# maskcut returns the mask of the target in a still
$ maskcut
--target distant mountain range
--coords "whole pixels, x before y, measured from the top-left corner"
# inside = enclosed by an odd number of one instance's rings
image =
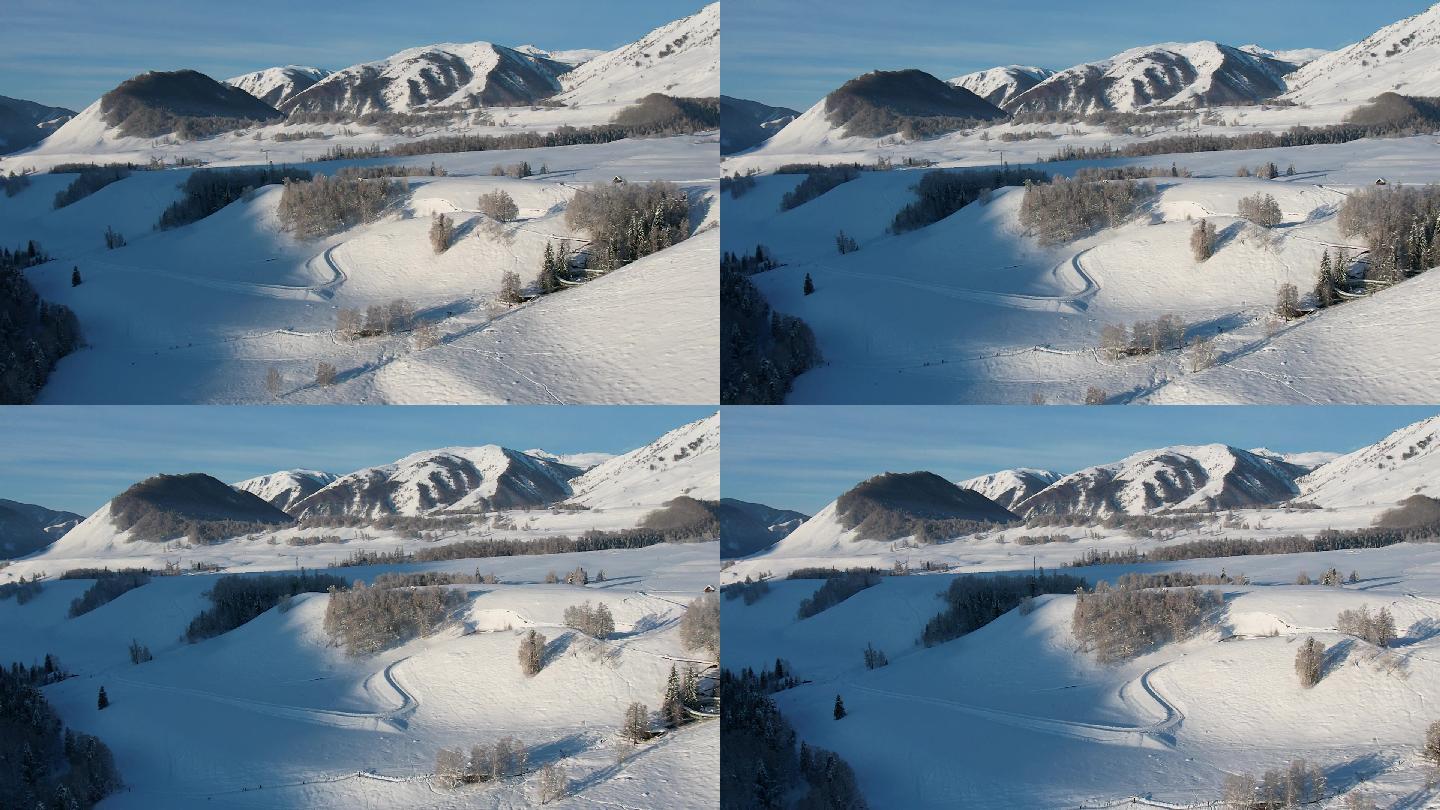
[[[721,108],[721,154],[730,154],[746,150],[762,143],[798,116],[799,112],[788,108],[771,106],[759,102],[722,95],[720,99]]]
[[[0,498],[0,559],[20,557],[46,547],[58,539],[82,520],[83,516],[74,513]]]
[[[66,108],[49,106],[31,101],[0,96],[0,154],[17,151],[42,140],[76,115],[75,111]]]

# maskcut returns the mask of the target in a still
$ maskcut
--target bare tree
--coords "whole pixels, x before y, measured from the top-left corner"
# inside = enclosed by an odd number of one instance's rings
[[[1085,393],[1084,404],[1089,405],[1102,405],[1106,404],[1108,397],[1107,393],[1102,389],[1095,386],[1090,386]]]
[[[1313,688],[1321,678],[1325,649],[1325,645],[1309,636],[1301,645],[1297,653],[1295,664],[1302,688]]]
[[[478,203],[479,210],[488,217],[503,222],[511,221],[517,218],[519,211],[514,199],[505,190],[498,190],[480,196]]]
[[[1275,312],[1279,317],[1288,320],[1294,319],[1300,316],[1299,294],[1296,285],[1290,283],[1286,283],[1281,285],[1277,293]]]
[[[265,380],[266,390],[270,393],[272,397],[278,398],[283,389],[283,379],[281,374],[277,368],[273,367],[268,369]]]
[[[1218,352],[1215,347],[1213,340],[1209,338],[1198,338],[1191,346],[1188,359],[1191,372],[1198,372],[1213,367],[1218,361]]]
[[[438,213],[433,216],[429,234],[429,238],[433,249],[436,254],[444,253],[451,244],[455,231],[454,221],[444,213]]]
[[[506,271],[502,277],[499,299],[503,302],[511,304],[517,304],[524,301],[521,283],[518,274],[512,271]]]
[[[565,797],[570,792],[570,781],[564,770],[556,763],[552,762],[544,766],[540,771],[539,788],[539,800],[541,804],[547,804]]]
[[[622,738],[632,743],[640,743],[650,738],[650,722],[648,706],[639,702],[632,702],[626,709],[621,731]]]
[[[317,363],[315,381],[317,385],[324,386],[329,386],[335,384],[337,377],[337,371],[335,366],[327,362],[321,362]]]
[[[1196,224],[1190,239],[1190,245],[1195,262],[1204,262],[1214,255],[1217,233],[1215,226],[1207,219],[1200,219]]]
[[[456,788],[465,781],[467,772],[465,755],[461,751],[441,748],[436,755],[435,776],[442,786],[449,788]]]
[[[527,633],[522,639],[519,649],[519,658],[522,671],[526,676],[535,676],[543,667],[543,660],[546,638],[532,628]]]

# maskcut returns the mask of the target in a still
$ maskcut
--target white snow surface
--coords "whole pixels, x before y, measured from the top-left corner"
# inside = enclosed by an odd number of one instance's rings
[[[1384,92],[1391,91],[1413,96],[1440,96],[1440,74],[1434,69],[1440,57],[1440,3],[1417,14],[1382,28],[1360,41],[1317,58],[1289,76],[1287,98],[1302,104],[1333,102],[1362,103]]]
[[[594,57],[560,78],[564,92],[557,98],[568,104],[628,103],[651,93],[661,93],[675,97],[718,97],[720,90],[720,5],[717,1],[689,16],[657,28],[638,41]]]
[[[1397,430],[1379,442],[1334,459],[1299,480],[1300,492],[1299,499],[1327,507],[1372,505],[1384,509],[1417,494],[1440,499],[1440,415]]]
[[[718,500],[720,496],[720,413],[676,428],[648,445],[605,461],[570,482],[573,494],[569,501],[593,511],[613,510],[628,507],[658,507],[681,495],[702,500]]]

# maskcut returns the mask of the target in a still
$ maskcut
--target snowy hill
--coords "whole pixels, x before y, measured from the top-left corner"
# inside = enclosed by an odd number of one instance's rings
[[[330,71],[315,67],[290,65],[288,66],[267,68],[227,79],[226,83],[239,88],[273,107],[277,107],[329,75]]]
[[[529,104],[553,94],[561,87],[557,79],[569,66],[484,41],[460,44],[448,43],[410,48],[382,60],[353,66],[330,74],[280,105],[285,112],[343,112],[355,115],[378,112],[408,112],[429,107],[473,107]]]
[[[26,100],[0,96],[0,154],[17,151],[42,140],[77,114],[73,111],[65,108],[49,106]]]
[[[959,487],[977,492],[1004,507],[1012,510],[1022,501],[1041,491],[1062,477],[1060,474],[1052,471],[1028,468],[1018,468],[1002,471],[958,482]]]
[[[747,556],[770,547],[781,540],[810,518],[805,514],[791,510],[779,509],[764,504],[749,502],[731,498],[721,498],[715,510],[721,526],[721,554],[724,558]]]
[[[1055,74],[1054,70],[1033,66],[1009,65],[966,74],[949,80],[950,84],[967,89],[994,105],[1003,108],[1015,98]]]
[[[414,453],[392,463],[360,470],[340,477],[291,506],[292,513],[300,517],[345,515],[371,518],[386,515],[414,516],[440,509],[475,511],[541,506],[564,498],[571,492],[567,482],[580,472],[575,468],[494,445],[475,447],[456,447]]]
[[[1012,100],[1007,109],[1013,112],[1068,111],[1085,113],[1103,110],[1129,111],[1152,106],[1253,104],[1286,92],[1285,77],[1295,66],[1265,55],[1253,53],[1211,41],[1185,43],[1166,43],[1133,48],[1105,60],[1079,65],[1057,73]]]
[[[569,482],[574,492],[569,502],[587,507],[592,510],[637,506],[657,507],[678,496],[685,495],[698,500],[715,500],[719,499],[720,418],[719,413],[676,428],[650,444],[606,461]]]
[[[1078,514],[1100,517],[1112,514],[1138,515],[1176,509],[1229,509],[1287,501],[1298,491],[1294,480],[1306,470],[1284,462],[1221,444],[1195,446],[1178,446],[1140,452],[1114,463],[1091,467],[1062,477],[1038,493],[1018,503],[1015,508],[1020,514]]]
[[[1369,505],[1388,508],[1416,493],[1440,498],[1440,417],[1432,417],[1396,431],[1375,444],[1337,458],[1298,480],[1300,491],[1298,499],[1328,508]]]
[[[296,469],[277,472],[241,481],[233,485],[237,489],[248,492],[257,496],[279,509],[288,512],[292,506],[336,480],[338,476],[332,473],[314,470]]]
[[[51,544],[83,520],[83,516],[68,511],[54,510],[41,506],[4,499],[0,499],[0,559],[22,556]]]
[[[1315,59],[1288,77],[1289,91],[1285,97],[1300,103],[1311,104],[1342,101],[1360,103],[1389,90],[1411,96],[1440,96],[1440,27],[1440,5],[1435,5],[1425,11],[1380,29],[1365,39]]]
[[[751,148],[765,141],[801,114],[788,108],[770,106],[759,102],[722,95],[720,99],[721,121],[721,153],[728,154]]]
[[[558,100],[570,104],[629,103],[650,93],[661,93],[675,97],[717,97],[720,93],[720,3],[712,3],[695,14],[657,28],[635,42],[597,56],[562,77],[563,91]]]

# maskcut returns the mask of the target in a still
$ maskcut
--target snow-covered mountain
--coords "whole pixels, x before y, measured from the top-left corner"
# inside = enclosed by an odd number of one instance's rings
[[[587,471],[616,456],[612,453],[600,452],[584,452],[557,454],[539,448],[524,450],[525,454],[531,456],[552,461],[577,468],[582,471]]]
[[[764,142],[801,114],[789,108],[771,106],[755,101],[722,95],[720,99],[721,123],[721,154],[729,154],[745,150]]]
[[[559,99],[570,104],[628,103],[651,93],[661,93],[676,97],[717,97],[720,91],[720,3],[712,3],[695,14],[657,28],[636,42],[597,56],[560,78],[564,89]]]
[[[1303,66],[1331,52],[1321,48],[1307,48],[1287,49],[1278,51],[1266,48],[1257,44],[1240,45],[1240,50],[1257,55],[1267,57],[1291,64],[1298,67]]]
[[[809,516],[799,512],[731,498],[721,498],[714,511],[720,523],[721,541],[721,556],[728,558],[746,556],[763,550],[782,540],[807,520]]]
[[[42,140],[76,115],[75,111],[65,108],[48,106],[27,100],[0,96],[0,154],[17,151]]]
[[[967,89],[1002,109],[1015,98],[1055,74],[1054,70],[1035,66],[1009,65],[970,73],[950,79],[950,84]]]
[[[560,89],[559,78],[570,66],[484,41],[469,43],[446,43],[411,48],[377,61],[356,65],[331,74],[279,105],[284,112],[343,112],[355,115],[378,112],[407,112],[430,107],[473,107],[528,104],[552,95]]]
[[[604,462],[570,482],[574,494],[568,502],[594,509],[640,506],[658,507],[681,494],[699,500],[715,500],[719,499],[720,461],[720,418],[718,413],[672,430],[652,443]]]
[[[1300,491],[1298,500],[1319,505],[1325,508],[1368,505],[1390,507],[1415,494],[1440,498],[1440,415],[1402,428],[1374,444],[1334,459],[1298,480]]]
[[[23,556],[51,544],[83,520],[83,516],[68,511],[54,510],[32,504],[0,499],[0,559]]]
[[[1300,103],[1362,102],[1388,91],[1414,96],[1440,96],[1440,9],[1438,4],[1418,14],[1385,27],[1359,42],[1317,58],[1288,77],[1289,91],[1285,97]]]
[[[1177,446],[1139,452],[1117,462],[1090,467],[1065,476],[1015,506],[1020,514],[1076,514],[1102,517],[1113,514],[1141,515],[1170,510],[1239,508],[1280,502],[1290,499],[1299,491],[1295,481],[1307,468],[1223,444]]]
[[[1018,468],[1002,471],[958,482],[958,486],[977,492],[1006,508],[1013,510],[1017,504],[1041,491],[1062,477],[1059,473],[1047,470],[1028,468]]]
[[[330,71],[316,67],[291,65],[287,66],[267,68],[227,79],[226,83],[245,91],[273,107],[277,107],[329,75]]]
[[[572,492],[567,482],[580,473],[576,468],[494,445],[474,447],[456,447],[416,452],[389,464],[362,469],[340,477],[291,506],[290,512],[298,517],[343,515],[370,518],[392,515],[415,516],[438,510],[473,511],[540,506],[564,499]]]
[[[1078,65],[1053,75],[1011,100],[1007,108],[1012,112],[1066,111],[1085,113],[1104,110],[1127,111],[1153,106],[1253,104],[1286,92],[1286,77],[1296,66],[1269,56],[1250,52],[1211,41],[1185,43],[1164,43],[1133,48],[1104,60]]]
[[[233,485],[236,489],[248,492],[257,496],[279,509],[288,512],[292,506],[336,480],[338,476],[330,472],[302,469],[295,469],[277,472],[241,481]]]
[[[532,44],[527,44],[515,47],[516,51],[533,56],[540,57],[574,67],[581,65],[606,52],[600,49],[584,49],[546,50]]]

